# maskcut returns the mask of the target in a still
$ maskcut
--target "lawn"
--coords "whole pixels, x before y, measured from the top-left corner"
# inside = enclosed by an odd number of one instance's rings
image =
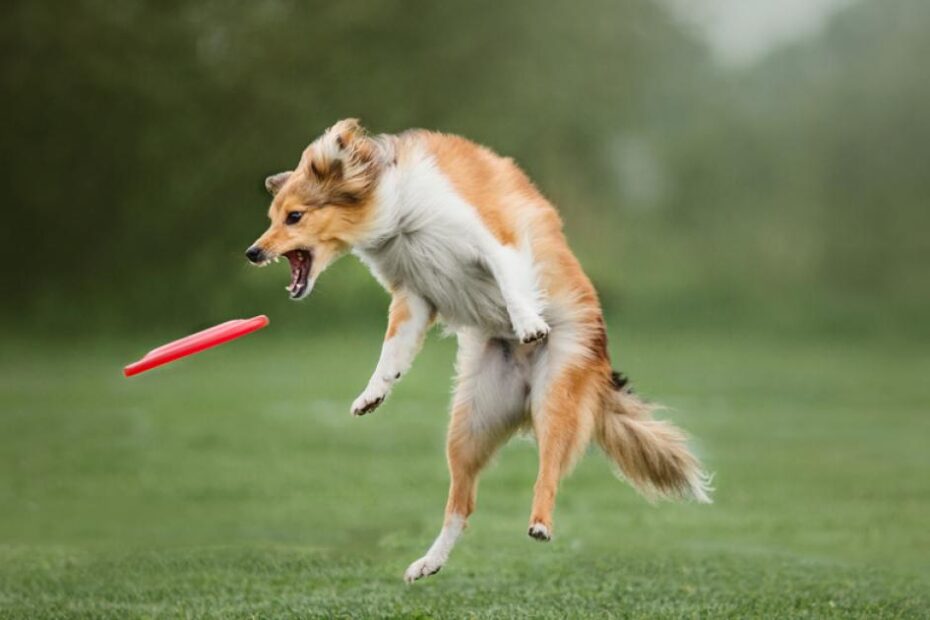
[[[375,363],[381,336],[375,331],[329,327],[324,335],[308,323],[303,330],[268,330],[195,358],[128,380],[120,376],[121,365],[175,332],[128,340],[88,338],[62,347],[8,334],[0,351],[0,617],[272,617],[918,617],[930,613],[930,405],[926,389],[930,360],[919,347],[888,343],[715,333],[629,333],[611,342],[617,366],[632,376],[637,390],[672,407],[666,414],[694,434],[696,448],[716,475],[715,505],[649,504],[613,476],[603,457],[593,449],[561,488],[552,543],[542,545],[525,536],[537,455],[531,440],[514,439],[483,478],[477,512],[447,567],[435,577],[406,586],[401,573],[429,545],[441,521],[447,482],[442,445],[455,343],[433,336],[412,371],[381,410],[356,420],[347,411]]]

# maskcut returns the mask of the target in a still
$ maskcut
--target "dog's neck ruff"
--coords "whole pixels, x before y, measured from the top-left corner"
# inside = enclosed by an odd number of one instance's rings
[[[374,215],[370,229],[364,237],[354,243],[353,250],[369,254],[376,254],[402,235],[409,231],[409,226],[405,225],[404,208],[404,201],[401,194],[403,182],[397,163],[394,144],[386,139],[381,141],[382,146],[381,151],[385,161],[382,173],[374,193]]]

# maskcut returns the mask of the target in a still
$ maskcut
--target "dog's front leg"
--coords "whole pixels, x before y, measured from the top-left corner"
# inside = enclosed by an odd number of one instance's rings
[[[429,303],[418,295],[402,290],[394,291],[389,313],[388,327],[378,364],[365,390],[352,404],[352,413],[357,416],[371,412],[383,402],[393,386],[410,367],[421,347],[426,333],[434,318],[435,312]]]
[[[527,343],[543,339],[549,335],[550,328],[542,316],[540,295],[537,289],[535,274],[529,260],[514,249],[508,246],[502,246],[489,253],[489,266],[499,287],[507,309],[515,335],[520,341]]]

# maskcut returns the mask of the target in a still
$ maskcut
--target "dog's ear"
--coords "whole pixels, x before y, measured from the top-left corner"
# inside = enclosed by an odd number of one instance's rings
[[[268,176],[265,180],[265,186],[268,192],[273,196],[275,196],[291,175],[293,171],[287,171]]]
[[[326,134],[332,135],[336,146],[341,151],[351,151],[356,145],[357,139],[365,137],[365,131],[358,118],[347,118],[339,121],[327,130]]]
[[[326,130],[320,138],[311,146],[308,164],[310,174],[320,180],[338,180],[352,175],[353,171],[348,169],[362,165],[367,165],[373,157],[372,143],[358,119],[350,118],[339,121]]]
[[[369,138],[365,130],[357,119],[351,118],[339,121],[325,131],[323,135],[311,145],[305,154],[308,175],[327,187],[330,194],[329,199],[336,203],[350,204],[359,201],[364,193],[372,188],[377,174],[375,141]]]

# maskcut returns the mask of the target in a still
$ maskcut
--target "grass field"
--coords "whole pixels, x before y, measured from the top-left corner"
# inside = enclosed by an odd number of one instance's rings
[[[303,333],[270,330],[191,360],[126,381],[119,367],[172,333],[131,341],[87,341],[61,348],[8,334],[0,351],[0,616],[31,618],[94,617],[644,617],[918,617],[930,614],[930,401],[927,388],[930,360],[918,346],[721,334],[637,333],[611,343],[617,365],[632,376],[638,391],[672,406],[667,415],[689,430],[717,481],[715,505],[647,504],[612,475],[603,457],[593,450],[563,485],[556,514],[556,538],[546,546],[525,536],[535,468],[536,449],[529,440],[512,440],[482,480],[477,514],[447,567],[437,576],[407,587],[400,578],[406,565],[424,552],[440,524],[446,489],[443,441],[454,342],[433,337],[413,370],[381,410],[357,420],[347,412],[376,360],[381,335],[337,329],[322,337],[309,324]]]

